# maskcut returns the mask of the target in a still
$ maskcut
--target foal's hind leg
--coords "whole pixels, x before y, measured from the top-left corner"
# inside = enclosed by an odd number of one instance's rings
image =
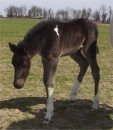
[[[55,80],[55,73],[57,68],[58,60],[57,58],[53,58],[49,60],[47,60],[43,59],[42,61],[44,69],[44,73],[43,77],[44,83],[46,87],[47,99],[47,112],[44,120],[44,124],[45,122],[46,124],[50,122],[53,115],[54,110],[53,99],[54,84]]]
[[[100,71],[99,67],[97,63],[96,52],[96,40],[90,47],[86,53],[85,55],[89,64],[90,64],[91,69],[93,78],[94,78],[95,86],[95,95],[93,104],[92,108],[97,109],[99,105],[99,95],[98,91],[100,76]]]
[[[80,71],[76,81],[72,87],[71,90],[70,100],[73,100],[71,101],[75,100],[76,95],[81,82],[82,82],[82,80],[87,70],[88,66],[89,65],[87,61],[81,53],[81,50],[79,50],[79,51],[72,55],[71,54],[72,59],[78,63],[80,67]]]

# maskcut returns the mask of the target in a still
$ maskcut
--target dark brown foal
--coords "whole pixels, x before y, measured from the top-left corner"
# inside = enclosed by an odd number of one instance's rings
[[[70,56],[78,63],[80,67],[80,71],[76,81],[72,88],[71,93],[71,100],[75,100],[74,99],[77,93],[77,91],[89,65],[91,68],[95,84],[95,95],[94,99],[93,108],[97,109],[99,104],[99,96],[98,91],[100,75],[99,74],[99,68],[97,63],[96,54],[98,31],[96,25],[90,21],[85,19],[76,19],[78,20],[73,20],[68,22],[52,21],[45,21],[38,24],[29,31],[22,41],[17,44],[19,45],[14,45],[10,43],[9,46],[11,50],[14,54],[12,59],[12,63],[14,67],[14,86],[19,89],[23,87],[26,79],[29,73],[32,58],[37,54],[39,54],[42,58],[43,67],[44,71],[43,80],[46,88],[47,98],[47,112],[44,119],[44,123],[48,123],[50,122],[53,115],[54,110],[53,99],[53,95],[55,79],[55,75],[60,57],[65,56]]]

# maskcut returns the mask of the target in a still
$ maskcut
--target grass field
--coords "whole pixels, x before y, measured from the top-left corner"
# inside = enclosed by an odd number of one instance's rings
[[[15,89],[12,84],[13,78],[13,67],[11,63],[12,54],[8,47],[8,42],[16,43],[23,38],[26,33],[31,27],[37,23],[37,20],[31,19],[0,19],[0,129],[18,129],[22,130],[27,129],[83,129],[113,129],[113,51],[110,46],[109,41],[109,25],[98,25],[99,31],[99,38],[98,42],[100,50],[98,57],[98,61],[100,68],[101,72],[100,89],[100,107],[98,110],[94,111],[91,110],[93,95],[94,97],[94,85],[92,77],[90,72],[90,68],[89,68],[81,86],[78,93],[75,103],[68,101],[70,93],[70,88],[76,78],[79,71],[78,65],[69,57],[65,57],[61,59],[59,64],[56,78],[56,82],[54,95],[55,101],[55,114],[52,122],[48,125],[42,125],[46,103],[46,95],[44,86],[42,80],[42,76],[43,72],[42,67],[40,56],[36,56],[33,58],[32,65],[29,76],[25,85],[23,89],[19,90]]]

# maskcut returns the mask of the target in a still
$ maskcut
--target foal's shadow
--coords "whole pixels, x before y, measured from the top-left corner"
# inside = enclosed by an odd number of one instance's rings
[[[3,101],[0,101],[0,109],[6,108],[11,109],[18,109],[23,112],[28,112],[32,114],[33,114],[30,108],[28,107],[33,106],[39,104],[46,104],[46,98],[44,97],[23,97],[21,98],[15,98]]]
[[[36,118],[29,119],[28,117],[27,119],[16,122],[12,122],[8,128],[6,129],[109,129],[113,128],[113,121],[111,116],[113,113],[113,107],[107,106],[109,105],[102,104],[98,110],[91,110],[91,108],[92,102],[89,100],[81,100],[79,99],[72,103],[72,102],[65,100],[66,101],[57,100],[54,102],[55,106],[55,114],[53,118],[51,123],[47,125],[43,125],[42,120],[43,122],[45,108],[37,112],[32,112],[32,109],[31,111],[30,106],[32,106],[40,104],[46,104],[46,98],[42,97],[22,97],[24,98],[20,98],[12,99],[4,101],[0,101],[0,109],[8,108],[9,109],[18,109],[23,112],[28,112],[36,116],[34,117]]]

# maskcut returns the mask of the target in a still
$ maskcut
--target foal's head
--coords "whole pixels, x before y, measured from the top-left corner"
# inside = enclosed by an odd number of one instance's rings
[[[31,59],[29,55],[28,56],[27,51],[24,47],[20,46],[17,45],[17,46],[10,43],[9,44],[10,50],[12,51],[14,55],[13,54],[12,61],[12,65],[13,63],[15,73],[14,74],[14,80],[13,85],[14,83],[15,88],[19,89],[23,87],[24,85],[24,83],[29,73],[29,71],[31,63]]]

